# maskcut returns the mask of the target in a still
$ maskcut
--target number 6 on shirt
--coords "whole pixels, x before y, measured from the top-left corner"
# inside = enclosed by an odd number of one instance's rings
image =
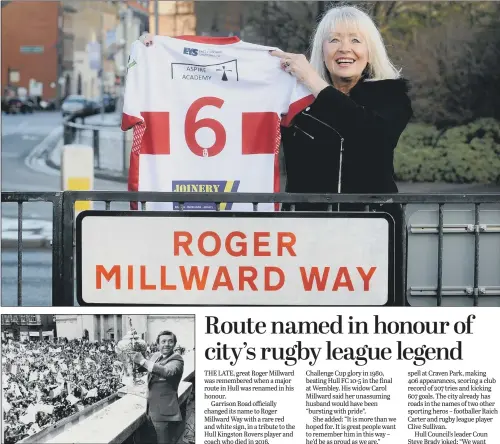
[[[196,120],[198,114],[201,109],[206,106],[213,106],[220,109],[224,103],[222,99],[215,97],[203,97],[194,101],[187,111],[184,128],[185,139],[188,147],[195,155],[202,157],[210,157],[218,155],[225,147],[226,143],[226,132],[222,124],[218,121],[212,118],[204,118]],[[204,148],[199,145],[196,139],[196,132],[202,128],[209,128],[215,133],[215,143],[210,147]]]

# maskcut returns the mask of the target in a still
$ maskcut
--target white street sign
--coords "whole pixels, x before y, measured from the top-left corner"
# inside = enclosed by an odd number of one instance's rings
[[[390,268],[393,262],[393,222],[390,216],[377,213],[310,213],[305,216],[291,213],[207,213],[117,212],[90,211],[80,214],[77,224],[78,297],[80,304],[239,305],[384,305],[392,299],[394,275]]]

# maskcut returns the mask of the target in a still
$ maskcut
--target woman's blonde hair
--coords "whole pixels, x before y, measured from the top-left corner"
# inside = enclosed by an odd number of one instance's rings
[[[381,35],[375,24],[368,14],[357,8],[352,6],[343,6],[330,9],[323,17],[317,27],[311,42],[312,43],[310,63],[326,82],[331,83],[330,74],[325,65],[323,53],[323,43],[340,24],[348,27],[357,29],[365,38],[368,46],[368,57],[369,61],[367,69],[367,80],[373,80],[396,79],[401,77],[400,72],[392,63],[389,58]]]

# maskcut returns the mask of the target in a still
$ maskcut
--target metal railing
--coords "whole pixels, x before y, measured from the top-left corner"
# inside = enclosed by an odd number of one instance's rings
[[[17,216],[18,228],[17,251],[17,305],[22,307],[23,263],[23,204],[31,202],[46,202],[52,204],[52,273],[52,299],[53,305],[57,305],[58,295],[62,294],[62,282],[63,278],[62,271],[62,254],[61,235],[63,231],[62,223],[63,217],[63,195],[59,192],[54,193],[46,192],[1,192],[2,203],[12,202],[17,203]]]
[[[44,201],[53,203],[52,270],[52,306],[74,306],[75,284],[75,202],[80,201],[104,202],[105,210],[111,210],[111,204],[117,202],[140,202],[142,209],[146,209],[146,202],[179,202],[180,211],[184,211],[184,204],[191,202],[201,202],[216,203],[216,211],[220,211],[220,202],[253,203],[253,210],[258,212],[258,205],[266,203],[289,204],[289,211],[296,211],[296,206],[302,204],[324,204],[326,212],[336,211],[338,204],[360,204],[363,211],[385,211],[381,205],[398,205],[401,211],[401,217],[396,223],[399,239],[394,239],[401,247],[400,265],[395,268],[400,273],[401,285],[396,294],[396,305],[401,306],[408,305],[408,296],[418,294],[436,296],[436,305],[443,306],[443,297],[464,294],[471,298],[474,306],[479,305],[479,298],[494,297],[500,296],[500,286],[491,286],[480,285],[480,236],[488,235],[492,233],[500,233],[500,223],[485,222],[480,220],[480,208],[487,207],[491,213],[500,214],[500,194],[399,194],[377,195],[339,194],[304,194],[226,193],[128,192],[102,191],[67,191],[54,193],[2,192],[2,203],[18,203],[18,285],[17,303],[22,306],[22,270],[23,248],[22,236],[23,218],[23,203]],[[443,287],[443,276],[444,239],[446,235],[456,233],[460,231],[474,236],[473,259],[473,285],[461,287]],[[437,252],[437,276],[435,286],[407,287],[408,234],[418,236],[424,233],[438,236]],[[473,209],[474,219],[472,224],[444,224],[444,207],[457,205],[466,206]],[[438,214],[437,224],[407,224],[412,212],[408,209],[420,205],[434,208]],[[420,261],[427,261],[427,257],[420,257]],[[498,260],[498,269],[500,272],[500,260]],[[465,257],[461,260],[466,261],[470,259]]]
[[[72,115],[63,122],[63,141],[64,145],[75,144],[80,144],[92,147],[94,155],[94,162],[95,174],[97,178],[111,179],[126,182],[128,177],[129,157],[132,133],[121,132],[120,127],[116,124],[103,124],[99,123],[89,124],[89,116],[84,116]]]

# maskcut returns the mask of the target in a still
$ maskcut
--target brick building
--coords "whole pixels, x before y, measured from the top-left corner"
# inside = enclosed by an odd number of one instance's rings
[[[2,52],[1,57],[2,65],[1,78],[2,96],[8,86],[16,89],[22,87],[27,89],[29,95],[39,95],[40,88],[42,99],[56,99],[60,95],[65,96],[64,84],[58,81],[69,76],[73,68],[72,59],[73,55],[71,27],[71,16],[74,11],[69,2],[49,1],[37,1],[33,2],[7,2],[2,5],[1,28]]]

